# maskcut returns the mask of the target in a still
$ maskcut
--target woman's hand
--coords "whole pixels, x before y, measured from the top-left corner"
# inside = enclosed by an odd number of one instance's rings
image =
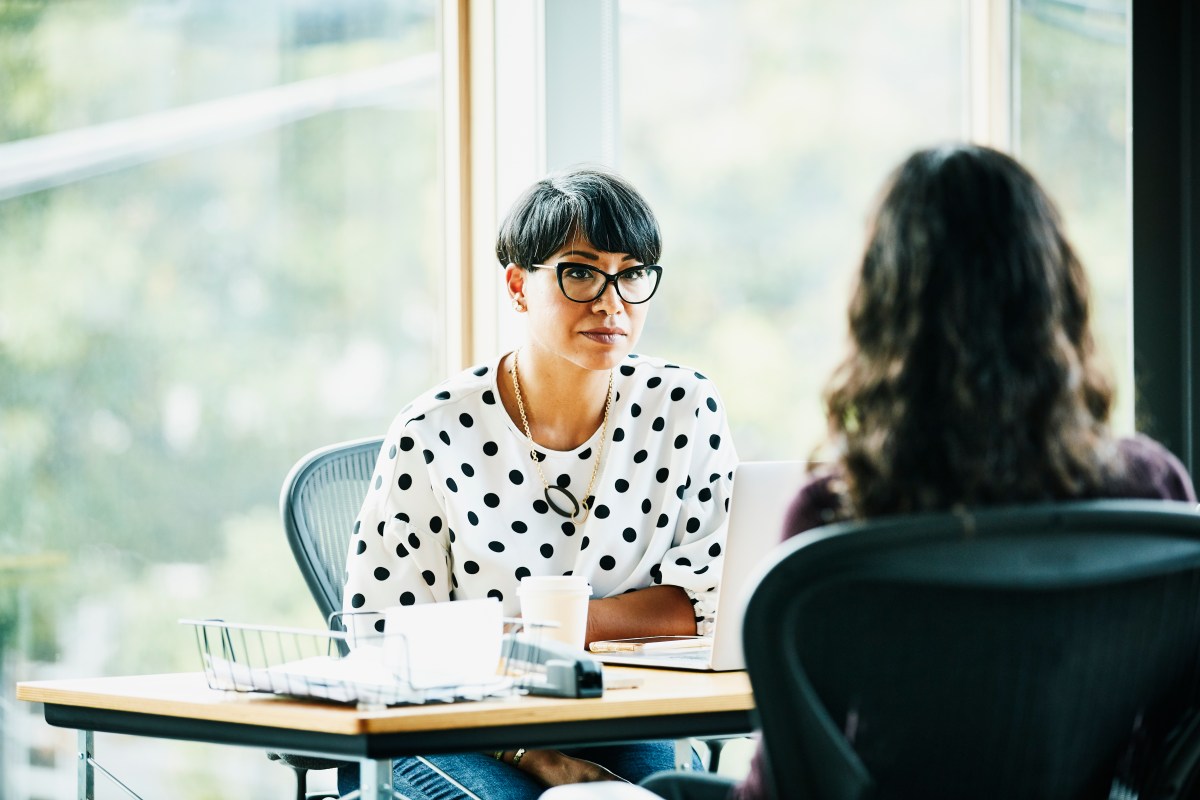
[[[622,778],[596,763],[581,759],[573,758],[554,750],[530,750],[525,753],[517,767],[549,787],[574,783],[605,781],[625,781]]]

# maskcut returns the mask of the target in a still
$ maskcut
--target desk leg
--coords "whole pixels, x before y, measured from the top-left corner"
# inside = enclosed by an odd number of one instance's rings
[[[375,760],[365,759],[360,762],[360,787],[362,800],[389,800],[393,797],[392,784],[392,765],[390,759]]]
[[[94,757],[94,732],[89,730],[79,730],[78,735],[77,794],[78,800],[94,800],[94,770],[92,765]]]

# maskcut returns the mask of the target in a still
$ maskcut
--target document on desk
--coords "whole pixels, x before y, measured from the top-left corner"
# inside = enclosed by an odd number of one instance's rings
[[[415,688],[398,679],[384,664],[382,648],[363,645],[344,657],[318,656],[264,668],[252,668],[243,664],[213,656],[208,659],[209,674],[217,677],[217,688],[244,691],[259,691],[305,698],[321,699],[345,703],[355,702],[384,705],[415,704],[472,700],[511,693],[513,685],[511,678],[497,676],[487,683]]]

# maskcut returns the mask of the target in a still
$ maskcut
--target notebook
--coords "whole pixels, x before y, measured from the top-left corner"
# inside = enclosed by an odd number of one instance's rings
[[[745,668],[742,644],[742,617],[761,563],[781,540],[784,516],[807,474],[808,463],[803,461],[742,462],[735,468],[722,577],[710,646],[684,650],[647,650],[639,652],[593,653],[594,657],[607,664],[705,671],[731,671]]]

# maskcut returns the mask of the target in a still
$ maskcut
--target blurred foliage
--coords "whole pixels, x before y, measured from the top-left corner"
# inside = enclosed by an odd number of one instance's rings
[[[323,625],[285,542],[277,505],[282,479],[300,455],[326,443],[381,432],[406,399],[442,377],[438,311],[442,291],[439,87],[437,78],[380,92],[378,97],[129,167],[0,202],[0,508],[0,666],[17,664],[18,675],[4,675],[4,699],[11,703],[11,678],[37,679],[41,662],[81,675],[198,669],[194,640],[177,618],[216,616],[257,623]],[[271,91],[299,80],[345,74],[437,53],[434,0],[350,0],[335,5],[307,0],[180,2],[176,0],[0,0],[0,142],[51,148],[55,132],[163,114],[211,100]],[[8,787],[0,751],[0,797]]]

